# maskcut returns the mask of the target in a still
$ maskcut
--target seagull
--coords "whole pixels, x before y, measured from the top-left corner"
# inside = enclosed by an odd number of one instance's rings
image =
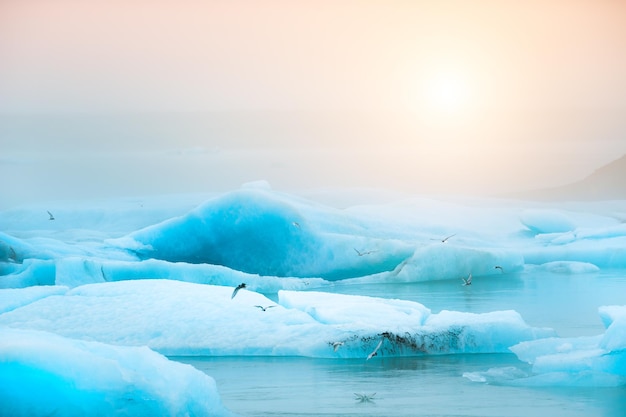
[[[344,346],[344,342],[332,342],[332,344],[334,352],[336,352],[343,344]]]
[[[293,223],[292,221],[292,225],[299,229],[301,228],[300,224],[298,222],[294,221]]]
[[[451,235],[450,235],[442,239],[441,240],[442,243],[445,243],[447,240],[456,235],[456,233]],[[438,239],[430,239],[433,240],[440,240]]]
[[[499,266],[496,266],[493,268],[498,269],[502,272],[504,272],[503,267],[502,267],[498,265]]]
[[[467,286],[471,285],[472,281],[472,274],[470,273],[467,279],[463,278],[461,278],[463,282],[462,286]]]
[[[354,393],[355,397],[355,401],[356,400],[361,403],[373,402],[373,398],[376,394],[377,393],[370,394],[372,395]]]
[[[358,255],[359,256],[369,255],[370,254],[376,252],[376,250],[366,251],[361,252],[355,248],[354,249]]]
[[[49,220],[55,220],[54,216],[53,215],[50,211],[47,211],[47,212],[49,215]]]
[[[376,347],[368,356],[366,360],[366,361],[377,355],[378,350],[379,350],[382,345],[384,339],[385,338],[381,339]]]
[[[236,295],[240,289],[245,288],[246,288],[246,284],[245,283],[241,283],[235,288],[231,296],[231,299],[233,299]]]
[[[266,307],[264,307],[260,305],[255,305],[255,307],[256,307],[262,310],[262,311],[266,311],[267,309],[275,307],[275,305],[271,305]]]

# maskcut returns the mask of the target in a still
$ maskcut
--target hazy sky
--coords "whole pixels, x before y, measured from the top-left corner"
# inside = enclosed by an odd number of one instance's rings
[[[164,191],[170,191],[186,179],[187,189],[203,188],[201,181],[191,181],[190,176],[208,177],[204,189],[219,185],[218,176],[238,181],[266,178],[280,186],[352,185],[397,186],[402,189],[487,192],[554,185],[579,179],[626,152],[626,2],[618,0],[560,1],[353,1],[29,0],[0,0],[0,146],[0,168],[3,175],[19,172],[25,180],[12,186],[6,194],[38,193],[40,170],[54,176],[63,165],[63,178],[89,178],[103,187],[141,193],[161,190],[156,186],[128,188],[121,174],[106,167],[112,164],[141,172],[132,160],[137,149],[168,151],[150,162],[168,167],[167,155],[177,155],[170,175],[179,174]],[[192,157],[199,168],[181,172],[181,158]],[[97,173],[80,164],[95,155],[100,158]],[[72,191],[57,189],[59,197],[73,196]],[[234,152],[259,151],[238,159]],[[137,184],[149,183],[139,175]]]

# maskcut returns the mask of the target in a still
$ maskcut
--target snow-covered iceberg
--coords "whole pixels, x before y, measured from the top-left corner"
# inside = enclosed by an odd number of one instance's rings
[[[510,310],[475,313],[443,310],[435,313],[416,301],[326,293],[338,282],[388,284],[454,280],[473,274],[477,282],[520,279],[519,275],[535,273],[585,274],[626,267],[626,236],[622,204],[570,205],[565,209],[544,204],[494,200],[462,201],[451,199],[410,198],[383,203],[355,204],[340,208],[255,186],[196,201],[167,198],[108,207],[54,206],[54,222],[41,207],[15,208],[0,214],[0,342],[13,362],[1,362],[2,366],[23,366],[9,375],[25,384],[32,375],[25,369],[44,369],[55,390],[65,391],[69,376],[53,364],[76,357],[81,379],[86,356],[96,362],[140,354],[146,357],[143,368],[134,370],[121,359],[113,368],[134,376],[123,383],[113,378],[94,382],[89,402],[109,398],[117,409],[149,414],[198,405],[200,410],[215,406],[217,415],[228,414],[215,403],[200,403],[196,391],[179,392],[183,406],[151,386],[183,376],[159,355],[203,356],[234,355],[257,356],[295,356],[378,360],[385,357],[461,353],[514,353],[530,365],[466,374],[469,379],[497,383],[548,385],[624,385],[624,321],[622,308],[604,307],[600,311],[607,328],[605,335],[562,339],[549,329],[530,327],[518,313]],[[49,408],[29,409],[26,396],[11,412],[46,414]],[[148,393],[153,402],[133,408],[137,397],[125,397],[127,392]],[[155,376],[146,363],[169,370],[152,381],[137,382],[134,378]],[[87,394],[75,393],[77,414],[86,410]],[[22,337],[32,345],[17,357],[15,341]],[[247,287],[232,298],[233,287],[245,282]],[[12,382],[3,381],[3,395],[9,395]]]
[[[52,415],[69,416],[234,416],[222,405],[214,379],[190,366],[171,361],[145,347],[114,346],[96,342],[70,339],[46,332],[0,327],[0,417],[23,417]]]
[[[192,282],[231,285],[238,281],[258,281],[255,288],[264,292],[275,292],[279,289],[297,289],[292,279],[335,281],[355,278],[378,282],[415,282],[458,279],[471,273],[475,276],[497,276],[503,271],[510,273],[523,270],[525,266],[562,262],[580,262],[599,269],[626,267],[626,229],[612,206],[574,206],[567,210],[548,208],[527,208],[528,203],[487,200],[465,202],[415,198],[391,202],[338,208],[272,190],[268,187],[245,187],[209,199],[190,210],[188,200],[182,199],[177,216],[170,198],[163,198],[163,211],[138,205],[134,208],[71,208],[58,207],[56,219],[51,221],[33,208],[15,209],[0,213],[0,288],[16,288],[37,285],[64,285],[72,287],[84,284],[128,279],[165,278]]]
[[[91,340],[118,345],[147,346],[163,354],[184,356],[195,355],[217,356],[232,355],[256,355],[365,358],[382,339],[380,356],[461,353],[507,352],[508,347],[520,342],[554,335],[554,331],[529,327],[516,312],[509,311],[478,314],[444,311],[433,315],[427,307],[415,302],[307,291],[279,291],[277,303],[259,293],[243,289],[232,299],[233,287],[194,284],[169,280],[131,280],[112,283],[90,284],[70,289],[60,288],[37,300],[0,315],[0,326],[45,331],[76,339]],[[10,291],[15,299],[33,297],[28,289]],[[332,348],[335,342],[340,342],[341,349]]]
[[[184,215],[135,232],[116,242],[136,253],[141,259],[152,258],[174,262],[201,263],[225,266],[235,270],[269,276],[294,277],[320,277],[330,279],[350,278],[394,269],[399,263],[411,254],[411,248],[404,242],[363,236],[355,229],[348,232],[350,220],[346,218],[344,228],[333,227],[331,231],[315,220],[323,210],[331,218],[340,215],[327,208],[317,208],[295,199],[288,199],[262,190],[244,189],[211,200]],[[357,257],[358,248],[376,248],[376,253],[366,257]]]

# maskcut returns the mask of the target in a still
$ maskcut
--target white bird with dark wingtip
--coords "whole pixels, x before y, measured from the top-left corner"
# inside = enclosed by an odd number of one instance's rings
[[[344,342],[333,342],[332,344],[334,352],[338,352],[337,351],[342,345],[344,345]]]
[[[463,278],[461,278],[463,282],[462,286],[468,286],[472,284],[472,274],[470,273],[467,279]]]
[[[247,287],[245,283],[241,283],[235,288],[231,296],[231,299],[233,299],[239,291],[240,290]]]
[[[266,307],[264,307],[260,305],[256,305],[254,306],[260,309],[265,312],[267,309],[275,307],[275,305],[271,305]]]
[[[357,250],[359,249],[354,248],[354,249],[358,255],[359,256],[363,256],[371,254],[375,252],[376,252],[376,250],[362,251]]]
[[[384,339],[381,339],[375,348],[367,357],[366,361],[377,355],[378,350],[379,350],[382,345]]]
[[[447,240],[456,235],[456,234],[457,233],[453,234],[443,238],[444,239],[430,239],[433,240],[439,240],[443,243],[447,242]]]

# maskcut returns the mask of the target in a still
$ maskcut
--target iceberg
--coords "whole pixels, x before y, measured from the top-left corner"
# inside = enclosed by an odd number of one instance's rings
[[[561,211],[544,209],[542,210],[537,209],[531,210],[530,209],[522,212],[520,219],[523,225],[532,231],[539,234],[556,233],[561,233],[573,231],[576,227],[573,221],[565,214]]]
[[[365,358],[379,341],[384,340],[379,356],[505,352],[509,346],[523,341],[555,335],[552,330],[531,328],[513,311],[478,314],[444,311],[434,315],[424,306],[415,302],[309,291],[279,291],[276,302],[259,293],[242,288],[232,300],[233,287],[189,283],[170,280],[127,280],[110,283],[88,284],[65,291],[60,289],[23,306],[0,315],[0,326],[50,332],[66,337],[118,345],[145,346],[168,356],[303,356],[323,358]],[[342,349],[332,349],[333,342],[342,342]]]
[[[52,415],[73,416],[112,416],[116,415],[149,416],[163,415],[174,416],[214,416],[235,417],[222,405],[214,380],[191,366],[172,361],[145,347],[114,346],[91,341],[75,340],[46,332],[0,327],[0,416],[20,417]]]
[[[528,372],[518,368],[496,368],[483,372],[467,373],[463,375],[472,381],[513,385],[538,386],[626,386],[626,306],[604,306],[599,308],[601,318],[606,327],[605,334],[596,336],[567,338],[551,337],[521,342],[509,348],[520,360],[530,364],[531,368]]]
[[[329,231],[312,218],[305,215],[316,209],[294,199],[289,200],[260,189],[245,188],[239,191],[215,198],[184,215],[135,232],[116,242],[121,246],[133,252],[141,259],[153,258],[174,262],[197,263],[220,265],[243,272],[282,277],[319,277],[334,280],[354,277],[391,270],[411,254],[409,247],[401,242],[362,236],[357,232],[348,233],[336,227]],[[355,248],[372,247],[377,249],[373,256],[363,257],[355,256]],[[338,217],[338,214],[325,209],[329,217]]]
[[[467,378],[485,383],[530,386],[625,386],[626,317],[623,307],[601,307],[600,315],[606,328],[604,335],[562,338],[552,329],[529,325],[518,312],[505,305],[491,311],[454,311],[441,303],[439,312],[415,300],[332,293],[338,284],[348,292],[351,285],[425,283],[441,284],[442,294],[472,303],[480,298],[481,285],[492,283],[506,291],[524,286],[527,274],[582,276],[626,267],[626,230],[613,205],[570,205],[567,210],[544,205],[502,200],[459,201],[452,199],[405,198],[385,203],[347,205],[341,208],[274,191],[266,184],[258,184],[191,203],[194,198],[152,200],[144,206],[135,201],[94,208],[56,203],[54,222],[41,207],[23,207],[0,212],[0,331],[2,402],[9,415],[46,415],[55,411],[63,415],[104,414],[139,415],[230,415],[220,402],[213,380],[167,360],[163,355],[181,357],[288,357],[347,359],[373,364],[388,358],[431,355],[516,353],[521,365],[463,374]],[[50,392],[40,404],[22,387],[38,382]],[[460,278],[472,273],[475,285],[460,288]],[[102,367],[93,381],[88,381],[90,362]],[[243,282],[247,286],[232,297],[233,289]],[[458,292],[447,291],[454,280]]]
[[[16,288],[37,285],[63,285],[70,286],[127,279],[164,278],[200,283],[235,285],[237,281],[258,281],[256,289],[268,293],[282,289],[300,289],[294,282],[299,279],[320,284],[353,279],[372,282],[418,282],[458,279],[471,273],[475,276],[498,276],[503,271],[515,274],[530,265],[546,265],[553,262],[576,262],[590,264],[584,268],[613,269],[626,267],[626,231],[618,215],[614,215],[601,205],[572,207],[567,210],[524,208],[523,202],[485,200],[465,202],[419,198],[409,198],[384,204],[358,205],[339,208],[275,191],[268,187],[247,187],[212,197],[190,210],[189,198],[182,198],[177,212],[170,198],[164,198],[162,212],[153,207],[147,215],[143,206],[116,208],[55,208],[56,220],[51,221],[31,208],[9,210],[0,214],[0,288]],[[113,215],[118,211],[123,221]],[[146,225],[151,218],[157,222]]]

